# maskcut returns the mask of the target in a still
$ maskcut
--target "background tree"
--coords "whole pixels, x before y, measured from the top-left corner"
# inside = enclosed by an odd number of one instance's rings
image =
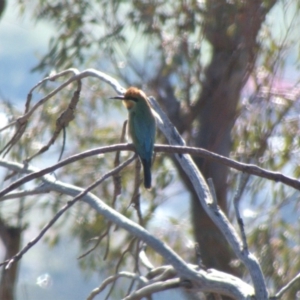
[[[272,36],[265,18],[275,4],[285,11],[294,3],[287,1],[215,1],[202,3],[193,1],[159,2],[136,2],[130,3],[115,1],[71,1],[56,4],[41,2],[35,6],[35,16],[39,19],[48,19],[56,24],[58,31],[51,41],[49,53],[45,55],[36,69],[48,72],[54,69],[58,71],[71,66],[96,66],[102,70],[107,70],[122,80],[127,85],[138,85],[157,98],[180,133],[185,137],[187,144],[208,149],[225,156],[229,155],[242,161],[256,163],[273,170],[281,170],[287,165],[290,173],[297,177],[298,167],[292,161],[297,158],[298,141],[294,138],[299,126],[296,118],[298,93],[296,88],[288,94],[277,90],[275,76],[281,70],[292,29],[298,18],[290,18],[283,40],[278,41]],[[115,128],[99,126],[99,112],[108,109],[99,98],[111,95],[111,91],[102,86],[95,86],[91,83],[83,88],[83,95],[90,100],[81,104],[76,113],[76,120],[68,128],[66,155],[88,147],[111,144],[118,139]],[[236,274],[241,274],[223,237],[201,207],[193,187],[177,162],[173,160],[180,177],[191,194],[194,235],[199,244],[205,265]],[[270,227],[258,226],[251,239],[259,254],[269,258],[280,252],[297,251],[295,247],[287,246],[292,238],[279,239],[289,233],[291,238],[297,236],[297,227],[292,226],[284,215],[279,221],[270,214],[262,224],[274,224]],[[195,157],[195,162],[206,178],[213,178],[218,201],[223,210],[228,214],[227,197],[232,195],[236,187],[237,173],[229,173],[226,166]],[[280,207],[288,202],[296,205],[290,190],[250,178],[244,178],[245,197],[250,197],[263,207],[261,190],[272,187],[273,195],[265,207]],[[153,190],[149,206],[143,220],[149,220],[151,215],[162,200],[159,196],[161,190],[176,179],[168,170],[169,161],[162,156],[155,159],[159,168],[156,176],[157,188]],[[79,170],[72,166],[65,168],[59,176],[66,180],[70,174],[77,173],[74,184],[85,185],[96,179],[95,167],[100,171],[108,168],[109,162],[100,160],[97,167],[94,160]],[[53,128],[47,128],[55,112],[43,109],[39,120],[28,124],[27,131],[44,142]],[[93,237],[107,225],[97,218],[85,218],[86,230],[75,228],[74,233],[82,235],[83,247],[87,237]],[[269,276],[276,279],[273,283],[277,288],[294,276],[299,267],[298,260],[293,271],[285,264],[286,279],[279,275],[282,270],[270,263],[265,266]],[[251,94],[240,102],[242,89],[250,77],[253,84]],[[121,178],[127,187],[121,197],[129,197],[132,179],[124,174]],[[111,194],[111,185],[105,184],[97,193],[106,197]],[[26,154],[22,153],[20,157],[30,156],[35,152],[29,139]],[[65,104],[58,100],[53,106],[58,111],[64,109]],[[126,208],[126,203],[123,208],[126,215],[131,214]],[[91,267],[95,265],[91,254],[90,259]],[[269,249],[262,252],[262,243]],[[86,137],[86,128],[90,128],[90,134]],[[63,199],[51,202],[58,205]]]

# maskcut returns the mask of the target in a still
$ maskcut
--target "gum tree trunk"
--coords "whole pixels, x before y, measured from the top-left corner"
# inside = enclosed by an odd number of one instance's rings
[[[276,1],[269,1],[269,7],[263,7],[261,0],[244,1],[245,4],[230,4],[222,0],[207,1],[207,14],[205,18],[205,36],[212,46],[212,59],[205,72],[205,80],[202,91],[197,104],[198,108],[193,111],[200,114],[195,118],[199,121],[198,133],[195,139],[196,146],[201,147],[225,156],[229,156],[231,145],[231,131],[237,115],[237,106],[242,88],[247,80],[255,62],[259,46],[257,42],[257,35],[267,13]],[[224,238],[201,207],[197,198],[193,192],[192,213],[195,237],[200,246],[203,261],[206,266],[233,273],[238,275],[238,271],[229,265],[230,261],[234,258]],[[205,177],[213,179],[219,206],[227,213],[227,192],[227,182],[228,168],[223,165],[195,157],[195,162]]]
[[[6,225],[0,218],[0,237],[5,247],[5,256],[4,260],[8,259],[12,257],[19,251],[21,239],[22,231],[20,228],[13,227]],[[17,280],[18,268],[18,261],[11,266],[9,270],[5,270],[4,266],[2,268],[0,286],[0,299],[10,300],[14,300],[15,288]]]

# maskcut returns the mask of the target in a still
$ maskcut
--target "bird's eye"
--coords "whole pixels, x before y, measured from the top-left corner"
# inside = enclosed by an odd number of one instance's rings
[[[138,102],[138,98],[130,96],[131,97],[126,98],[129,100],[131,100],[135,102]]]

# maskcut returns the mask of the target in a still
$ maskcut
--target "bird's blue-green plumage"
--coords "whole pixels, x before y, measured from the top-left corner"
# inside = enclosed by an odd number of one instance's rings
[[[150,110],[143,104],[137,103],[134,108],[131,109],[129,113],[129,132],[131,136],[134,145],[143,165],[144,173],[144,184],[146,188],[151,188],[151,168],[153,151],[155,135],[155,120]]]
[[[155,138],[156,128],[155,118],[153,114],[149,103],[145,94],[140,90],[136,88],[132,87],[125,92],[123,100],[124,100],[124,104],[127,108],[129,113],[128,124],[129,128],[129,132],[136,149],[136,151],[140,158],[143,166],[144,172],[144,186],[149,189],[151,186],[151,168],[153,151]]]

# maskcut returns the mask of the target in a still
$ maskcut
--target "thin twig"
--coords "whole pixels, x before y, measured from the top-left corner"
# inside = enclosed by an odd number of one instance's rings
[[[175,279],[171,279],[161,282],[155,282],[145,286],[138,290],[133,292],[132,294],[122,299],[125,300],[138,300],[158,292],[180,287],[180,279],[178,278],[173,278]]]
[[[27,119],[18,118],[13,125],[15,124],[15,132],[11,139],[8,142],[0,151],[0,155],[1,154],[3,153],[3,157],[7,156],[6,155],[19,140],[22,136],[25,131],[28,121]],[[12,124],[11,122],[10,124]]]
[[[139,159],[137,159],[136,158],[135,169],[134,189],[130,204],[131,205],[133,206],[137,213],[138,218],[140,226],[144,226],[144,223],[141,210],[140,203],[140,187],[141,179],[140,177],[141,163]]]
[[[4,147],[0,152],[5,156],[10,150],[20,139],[25,131],[28,121],[37,108],[42,105],[56,94],[70,84],[75,81],[79,82],[82,79],[88,77],[95,77],[107,83],[113,87],[117,92],[121,94],[125,92],[125,90],[115,79],[108,75],[102,72],[98,71],[94,69],[88,69],[81,72],[74,68],[66,70],[52,76],[48,76],[36,84],[30,91],[28,95],[27,100],[25,107],[25,113],[14,121],[2,128],[0,130],[1,131],[15,125],[15,133],[11,139]],[[66,75],[70,73],[74,75],[41,99],[30,108],[30,104],[32,96],[32,92],[40,85],[47,81],[53,81],[58,78]]]
[[[29,196],[41,194],[45,194],[50,192],[51,190],[51,189],[48,184],[43,184],[39,186],[32,189],[24,190],[20,190],[12,192],[6,195],[1,198],[0,202],[3,201],[24,197]]]
[[[135,252],[133,256],[134,258],[135,265],[134,268],[134,272],[138,274],[140,274],[139,265],[139,261],[140,245],[141,241],[137,240],[135,248]],[[126,295],[129,295],[131,292],[134,285],[135,280],[132,280],[127,291]]]
[[[137,280],[144,284],[147,283],[147,279],[145,277],[137,275],[137,274],[126,272],[120,272],[116,274],[105,279],[99,287],[93,290],[89,296],[88,295],[87,300],[91,300],[106,288],[108,284],[109,284],[116,281],[118,278],[123,277],[135,280]]]
[[[59,155],[58,162],[61,160],[65,149],[66,143],[67,132],[66,131],[66,127],[63,127],[62,130],[63,135],[62,140],[63,140],[61,150]]]
[[[60,115],[57,119],[56,122],[56,127],[54,132],[48,143],[44,146],[37,152],[30,157],[26,158],[26,162],[28,162],[37,156],[47,151],[56,140],[62,130],[63,130],[65,136],[65,130],[66,128],[73,119],[74,121],[75,115],[76,107],[79,101],[80,94],[82,85],[80,80],[78,80],[77,83],[77,88],[74,93],[68,106]],[[60,161],[64,148],[65,138],[64,136],[62,150],[59,157],[58,161]]]
[[[177,273],[173,266],[169,265],[163,265],[165,266],[161,266],[154,269],[149,272],[146,277],[151,280],[148,281],[154,282],[165,281],[165,280],[177,277]]]
[[[105,250],[105,252],[103,258],[104,262],[107,258],[109,253],[110,247],[110,230],[111,226],[110,224],[112,223],[109,223],[109,227],[107,231],[107,236],[106,234],[107,240]]]
[[[283,287],[280,290],[275,296],[270,298],[271,299],[280,299],[283,295],[285,293],[299,280],[300,282],[300,271],[292,280]]]
[[[133,245],[136,240],[135,236],[134,239],[133,237],[129,243],[128,247],[123,252],[120,257],[115,268],[115,272],[117,275],[120,266],[122,262],[125,255],[129,252],[130,252],[131,249]],[[115,285],[115,281],[114,281],[107,295],[106,296],[105,300],[109,299],[109,297],[113,290]]]
[[[207,269],[206,268],[203,263],[201,252],[200,248],[199,243],[195,243],[194,247],[195,251],[195,254],[197,261],[198,266],[203,269]]]
[[[148,269],[149,272],[151,270],[154,269],[154,267],[152,263],[150,261],[147,255],[146,254],[146,249],[147,245],[145,244],[143,244],[140,252],[139,253],[139,258],[142,263],[144,266],[144,267]]]
[[[64,76],[69,73],[73,73],[74,75],[44,97],[42,98],[29,110],[29,105],[26,106],[25,114],[13,122],[9,124],[10,126],[14,125],[19,122],[23,123],[29,119],[29,118],[37,108],[43,104],[49,99],[51,98],[60,91],[73,82],[83,79],[87,77],[94,77],[99,79],[107,83],[116,90],[116,92],[121,94],[125,92],[125,90],[115,79],[108,75],[102,72],[98,71],[94,69],[88,69],[81,72],[74,68],[70,68],[72,69],[65,70],[52,76],[49,76],[43,79],[30,90],[29,94],[32,94],[33,90],[37,87],[43,83],[47,81],[53,81],[60,77]],[[0,131],[9,127],[6,124],[5,128],[0,129]]]
[[[120,174],[115,174],[114,178],[113,176],[114,190],[114,194],[112,203],[112,207],[115,207],[115,203],[118,195],[122,194],[121,193],[122,186],[121,185],[121,178]],[[120,143],[124,143],[125,142],[125,138],[127,126],[127,119],[123,124],[120,140]],[[116,151],[116,153],[114,163],[114,167],[118,166],[120,163],[120,151]]]
[[[244,251],[248,251],[247,237],[246,236],[245,232],[244,223],[239,211],[239,204],[241,196],[242,193],[246,185],[248,178],[248,174],[241,173],[239,183],[233,200],[235,212],[236,214],[237,222],[239,226],[241,234],[243,246]]]
[[[81,259],[89,254],[96,249],[96,248],[100,243],[103,238],[107,235],[110,227],[108,226],[104,233],[98,236],[97,240],[94,246],[90,249],[78,257],[77,259]],[[95,239],[94,237],[93,240]],[[111,223],[110,221],[109,223]]]

